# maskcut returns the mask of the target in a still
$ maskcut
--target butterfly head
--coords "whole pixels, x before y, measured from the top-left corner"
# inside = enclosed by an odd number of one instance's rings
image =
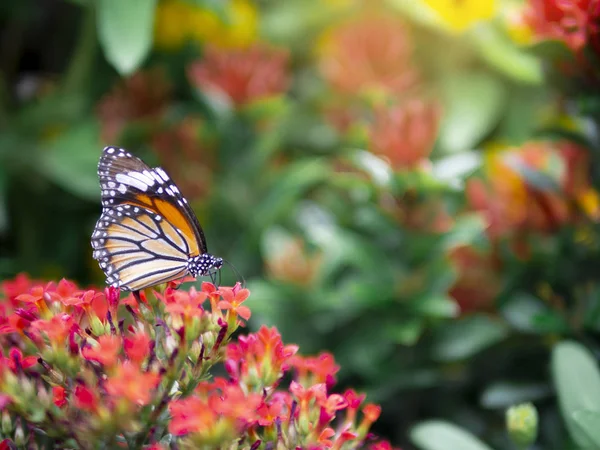
[[[206,253],[190,258],[188,262],[188,269],[191,275],[195,277],[201,276],[205,276],[218,270],[222,267],[223,263],[223,259],[219,257],[216,257],[207,253]]]

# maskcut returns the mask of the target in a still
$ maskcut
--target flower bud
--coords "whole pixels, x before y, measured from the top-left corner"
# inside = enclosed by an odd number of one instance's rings
[[[506,424],[508,432],[512,440],[516,445],[524,448],[533,444],[537,438],[538,424],[538,416],[537,411],[534,405],[530,403],[524,403],[519,405],[513,406],[506,411]]]
[[[11,434],[13,426],[12,421],[10,415],[5,409],[2,413],[1,422],[1,426],[0,428],[4,436],[7,436]]]
[[[27,440],[22,426],[21,427],[20,420],[17,424],[14,436],[14,443],[15,443],[17,447],[24,447],[26,444]]]
[[[90,326],[92,331],[94,335],[99,336],[104,335],[106,330],[105,326],[97,316],[93,315],[91,315],[89,319],[90,321]]]

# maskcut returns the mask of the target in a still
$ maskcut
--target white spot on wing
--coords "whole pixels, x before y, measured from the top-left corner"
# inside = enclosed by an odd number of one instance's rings
[[[155,172],[159,174],[161,178],[165,181],[169,181],[169,178],[167,174],[161,168],[157,168],[156,167]]]
[[[121,174],[116,174],[116,180],[121,183],[134,187],[144,192],[148,189],[148,185],[145,181],[141,180],[136,177],[130,176],[138,172],[130,172],[129,175]]]

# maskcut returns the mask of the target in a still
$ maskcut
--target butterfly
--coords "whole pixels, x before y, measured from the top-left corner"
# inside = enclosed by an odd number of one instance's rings
[[[208,254],[204,233],[194,213],[177,187],[161,167],[151,168],[142,161],[125,150],[117,147],[105,147],[98,163],[98,173],[101,190],[102,213],[95,226],[92,236],[93,259],[97,260],[106,277],[107,284],[125,291],[131,291],[138,297],[139,291],[149,287],[183,278],[188,275],[195,277],[210,275],[221,269],[224,259]]]

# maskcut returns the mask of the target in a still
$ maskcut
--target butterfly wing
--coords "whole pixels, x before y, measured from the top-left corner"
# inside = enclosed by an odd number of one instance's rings
[[[98,173],[102,190],[103,211],[92,236],[93,255],[104,272],[110,285],[133,291],[180,278],[187,274],[189,258],[206,253],[206,245],[203,232],[192,210],[175,185],[161,168],[151,168],[138,158],[120,148],[106,147],[103,152],[98,167]]]

